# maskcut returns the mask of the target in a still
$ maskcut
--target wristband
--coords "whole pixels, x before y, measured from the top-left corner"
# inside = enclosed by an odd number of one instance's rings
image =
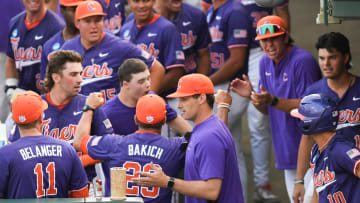
[[[295,178],[294,183],[295,184],[299,184],[304,185],[304,181],[305,180],[301,179],[296,180]]]
[[[175,178],[174,177],[170,177],[170,179],[168,181],[167,187],[168,189],[172,189],[175,183]]]
[[[83,109],[81,110],[84,112],[89,111],[90,110],[94,112],[96,110],[88,105],[84,105]]]
[[[5,93],[10,89],[16,89],[18,85],[19,80],[16,78],[7,78],[5,81],[5,90],[4,88]]]
[[[275,95],[270,105],[272,106],[276,106],[279,100]]]
[[[226,103],[219,103],[219,105],[217,105],[217,108],[224,108],[228,109],[229,112],[230,110],[230,105]]]

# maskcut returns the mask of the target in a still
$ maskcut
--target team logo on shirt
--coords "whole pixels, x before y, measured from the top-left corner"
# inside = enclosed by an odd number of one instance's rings
[[[185,33],[181,33],[182,44],[183,50],[185,50],[191,48],[195,43],[197,36],[194,36],[192,31],[190,29],[187,34]]]
[[[147,45],[143,43],[136,45],[143,50],[144,50],[150,54],[151,55],[155,57],[157,57],[159,53],[159,50],[155,48],[155,43],[151,42],[153,43],[151,43],[148,45]]]
[[[61,43],[57,42],[53,44],[52,49],[53,50],[58,50],[60,48],[60,44]]]
[[[52,122],[52,118],[49,118],[43,121],[43,127],[42,131],[43,135],[48,136],[50,136],[56,139],[58,139],[68,141],[72,140],[76,131],[77,125],[71,124],[62,128],[54,128],[49,131],[51,120]]]
[[[108,63],[106,62],[101,65],[101,66],[97,64],[94,64],[86,66],[83,71],[83,78],[85,79],[94,78],[107,77],[112,75],[113,71],[113,69],[108,67]]]
[[[218,25],[214,26],[216,27],[210,27],[210,29],[209,29],[212,41],[213,42],[219,42],[223,40],[222,37],[223,39],[223,32],[221,31],[220,30]]]
[[[37,48],[33,47],[29,47],[25,49],[24,47],[19,47],[19,45],[20,37],[11,37],[10,40],[14,54],[14,58],[17,62],[16,66],[21,72],[22,68],[23,67],[28,66],[40,62],[42,51],[42,47],[40,44]],[[17,35],[17,31],[15,32],[16,28],[11,35]]]

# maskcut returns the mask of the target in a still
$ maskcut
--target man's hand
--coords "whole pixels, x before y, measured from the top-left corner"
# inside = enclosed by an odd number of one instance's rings
[[[230,94],[227,91],[223,90],[218,90],[216,94],[215,95],[215,102],[217,105],[224,104],[224,103],[229,105],[230,107],[232,103],[232,98]]]
[[[131,180],[138,185],[142,186],[153,187],[162,187],[166,188],[170,177],[165,174],[159,166],[153,164],[153,162],[152,161],[150,165],[152,170],[156,172],[152,173],[148,172],[137,172],[134,174],[141,174],[139,175],[144,176],[146,177],[132,178]]]
[[[230,87],[229,89],[234,92],[240,95],[241,96],[245,97],[250,98],[251,93],[253,90],[252,86],[250,82],[250,81],[246,75],[243,75],[244,80],[241,80],[237,78],[230,83]]]
[[[303,203],[304,199],[305,189],[304,190],[304,185],[302,184],[295,184],[294,187],[294,189],[292,197],[294,201],[294,203]]]
[[[99,108],[101,106],[105,103],[105,101],[101,94],[102,93],[90,93],[87,98],[86,101],[86,105],[87,105],[95,109]]]
[[[261,84],[260,88],[261,92],[260,93],[252,92],[250,98],[253,105],[256,106],[270,105],[272,102],[273,97],[266,89],[265,90]]]

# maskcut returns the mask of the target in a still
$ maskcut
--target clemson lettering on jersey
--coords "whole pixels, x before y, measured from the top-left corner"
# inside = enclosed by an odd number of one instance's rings
[[[105,19],[104,22],[104,24],[105,28],[106,28],[112,31],[114,34],[119,32],[120,31],[122,18],[121,19],[121,14],[120,11],[118,15],[115,15],[109,19]]]
[[[360,125],[360,108],[358,108],[357,107],[356,112],[350,109],[347,109],[339,111],[339,118],[337,128],[337,130],[345,127],[354,126]]]
[[[41,58],[42,48],[42,47],[40,44],[37,48],[31,47],[30,47],[26,49],[23,47],[18,47],[18,46],[20,39],[19,37],[15,38],[11,37],[11,42],[14,55],[16,61],[22,61],[21,66],[28,66],[33,64],[35,63],[39,63]],[[16,66],[19,67],[21,67],[20,66]]]
[[[41,145],[39,146],[27,147],[19,149],[19,152],[24,160],[40,157],[62,157],[62,146],[60,145]]]
[[[129,143],[128,147],[128,155],[131,156],[148,156],[154,158],[161,159],[161,157],[163,153],[164,149],[157,146],[149,145],[130,144]]]
[[[223,40],[223,32],[221,31],[220,30],[218,25],[214,26],[216,27],[210,27],[209,29],[212,41],[213,42],[219,42]]]
[[[73,138],[77,128],[77,125],[73,124],[69,124],[69,125],[64,127],[60,129],[58,128],[54,128],[49,131],[50,125],[52,119],[50,118],[43,121],[43,127],[42,132],[43,130],[43,135],[48,136],[50,136],[57,139],[64,140],[70,142],[72,142]]]
[[[326,171],[322,170],[318,173],[314,173],[314,183],[316,187],[320,187],[325,185],[326,186],[330,184],[335,181],[335,172],[333,171],[329,171],[328,167],[326,167]]]
[[[155,43],[151,42],[153,43],[151,43],[148,45],[147,45],[143,43],[137,45],[138,47],[147,52],[151,55],[155,57],[157,57],[159,54],[159,49],[156,49],[155,47]]]
[[[192,31],[190,29],[187,34],[185,33],[181,33],[181,41],[183,49],[184,50],[191,48],[195,43],[197,38],[197,36],[194,36]]]
[[[83,78],[86,79],[96,77],[96,78],[101,77],[111,76],[113,72],[113,69],[108,67],[108,63],[106,62],[101,65],[95,64],[90,65],[85,67],[83,71]]]

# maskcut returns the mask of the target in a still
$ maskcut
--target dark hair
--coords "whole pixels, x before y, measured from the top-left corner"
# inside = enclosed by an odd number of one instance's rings
[[[147,69],[148,69],[147,65],[141,60],[136,58],[132,58],[125,60],[119,68],[118,71],[118,76],[120,81],[120,85],[121,87],[124,81],[130,82],[132,78],[132,74],[135,74],[143,72]]]
[[[161,122],[154,124],[147,124],[143,123],[136,118],[137,124],[139,127],[147,129],[156,129],[160,130],[163,125],[164,125],[165,121],[166,120],[162,120]]]
[[[206,94],[206,98],[207,104],[211,107],[209,108],[213,108],[215,97],[214,99],[214,94]],[[201,94],[196,94],[191,96],[196,99],[200,96],[200,95]]]
[[[67,50],[59,50],[54,53],[50,58],[49,62],[46,69],[46,74],[43,87],[44,87],[45,92],[49,92],[52,88],[54,86],[54,82],[52,78],[52,74],[55,73],[62,75],[62,71],[65,69],[64,65],[68,62],[75,62],[82,63],[83,61],[83,57],[78,53],[73,51]]]
[[[317,50],[322,49],[327,49],[327,51],[332,52],[333,52],[333,48],[339,52],[344,56],[347,54],[349,55],[349,60],[347,64],[346,65],[346,69],[350,69],[351,67],[351,60],[352,58],[349,44],[349,40],[342,34],[338,32],[329,32],[331,33],[326,33],[320,36],[317,41],[316,44],[316,48]]]
[[[39,123],[40,118],[30,123],[24,124],[22,124],[16,123],[19,129],[30,129],[35,127],[37,123],[38,121]]]

